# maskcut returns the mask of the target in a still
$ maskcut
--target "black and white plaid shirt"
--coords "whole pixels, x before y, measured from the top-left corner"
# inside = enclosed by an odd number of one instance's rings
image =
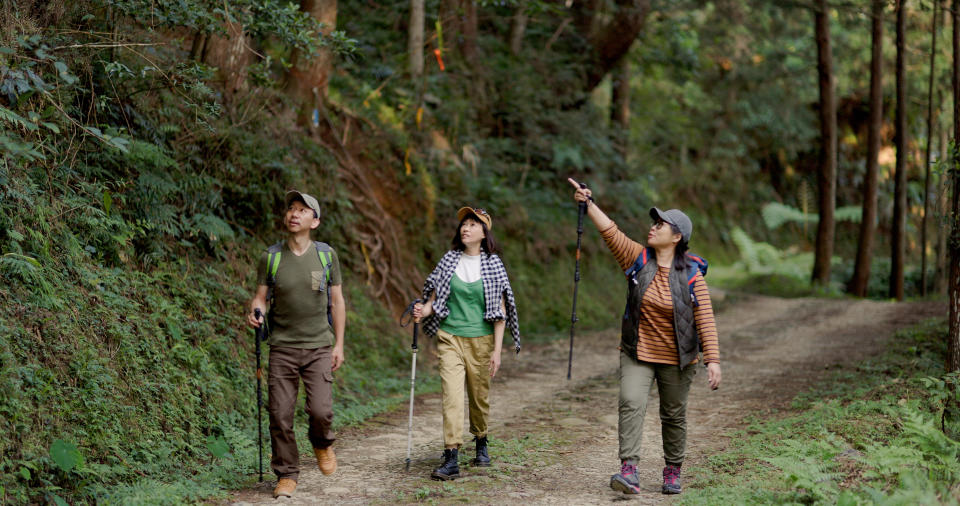
[[[506,326],[509,328],[517,353],[520,349],[520,336],[517,311],[514,295],[504,266],[499,256],[481,253],[481,278],[483,283],[485,302],[484,320],[492,322],[506,319]],[[423,295],[426,301],[435,290],[436,297],[433,303],[433,313],[424,320],[423,329],[428,336],[434,336],[443,321],[450,313],[447,303],[450,293],[450,282],[463,252],[456,250],[450,250],[445,254],[431,274],[426,279],[423,290]],[[501,296],[504,296],[505,316],[501,303]]]

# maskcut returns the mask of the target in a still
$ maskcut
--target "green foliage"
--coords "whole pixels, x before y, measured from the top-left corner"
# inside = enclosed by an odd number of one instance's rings
[[[56,439],[50,448],[50,456],[57,468],[67,473],[82,464],[83,460],[82,454],[74,443],[64,441],[60,439]]]
[[[761,212],[766,226],[771,229],[775,229],[786,223],[817,223],[819,220],[819,215],[815,213],[805,213],[799,209],[776,202],[771,202],[764,205]],[[834,217],[837,222],[844,221],[849,221],[855,223],[859,223],[861,218],[862,208],[858,206],[847,206],[847,207],[836,208]]]
[[[755,419],[745,432],[736,434],[730,449],[710,457],[708,465],[688,471],[695,477],[680,504],[713,504],[721,497],[724,503],[749,504],[785,503],[826,504],[956,504],[960,502],[955,485],[960,478],[960,442],[943,433],[939,424],[940,412],[947,401],[955,397],[956,373],[934,378],[927,375],[942,372],[947,328],[944,320],[938,318],[896,334],[886,354],[847,371],[838,371],[819,386],[795,398],[794,411],[765,419]]]

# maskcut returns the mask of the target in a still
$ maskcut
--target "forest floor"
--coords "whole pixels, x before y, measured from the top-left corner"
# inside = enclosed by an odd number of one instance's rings
[[[626,499],[645,505],[668,502],[672,496],[660,495],[662,454],[656,390],[652,393],[643,434],[644,454],[639,466],[642,494],[627,497],[609,488],[609,476],[619,471],[617,428],[617,376],[619,331],[577,334],[572,381],[566,381],[567,342],[526,346],[519,356],[504,352],[502,369],[491,386],[490,445],[493,467],[472,469],[468,463],[475,449],[469,438],[461,451],[461,479],[442,483],[428,478],[442,455],[440,399],[438,393],[416,397],[411,469],[404,472],[407,438],[407,409],[399,409],[339,433],[336,448],[340,468],[333,476],[322,476],[312,458],[302,457],[299,485],[293,498],[272,499],[273,480],[235,494],[229,503],[340,504],[451,503],[603,504]],[[777,416],[801,390],[825,378],[831,370],[855,367],[858,362],[879,352],[896,330],[946,313],[945,302],[894,303],[864,300],[799,298],[795,299],[740,295],[718,314],[723,381],[718,391],[709,390],[704,369],[696,376],[689,398],[687,459],[684,468],[684,487],[696,486],[696,467],[712,454],[728,446],[731,431],[744,427],[747,417]]]

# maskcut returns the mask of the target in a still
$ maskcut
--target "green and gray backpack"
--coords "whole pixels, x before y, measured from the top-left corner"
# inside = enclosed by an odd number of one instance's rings
[[[276,274],[281,258],[281,254],[283,243],[282,241],[270,246],[267,250],[268,255],[267,276],[268,293],[267,298],[271,307],[273,307],[273,288],[276,282]],[[317,241],[313,241],[316,251],[324,270],[323,283],[319,290],[320,292],[327,291],[331,278],[333,249],[328,244]],[[329,292],[327,294],[327,318],[328,322],[332,327],[331,303]]]

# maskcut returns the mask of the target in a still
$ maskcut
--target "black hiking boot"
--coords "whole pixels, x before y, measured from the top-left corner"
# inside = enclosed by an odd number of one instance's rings
[[[485,435],[484,437],[475,437],[474,440],[476,443],[476,458],[471,461],[471,465],[477,467],[489,467],[491,464],[491,460],[488,454],[488,439]]]
[[[458,461],[458,449],[454,448],[455,449],[445,449],[443,455],[443,464],[432,472],[431,479],[443,481],[452,480],[460,477]]]

